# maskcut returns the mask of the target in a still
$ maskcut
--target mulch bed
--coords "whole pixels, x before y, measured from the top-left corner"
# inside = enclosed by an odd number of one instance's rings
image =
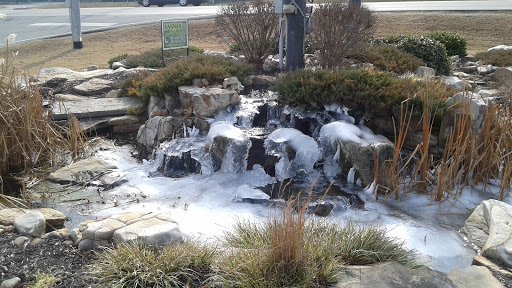
[[[95,282],[84,273],[84,265],[90,264],[94,257],[94,254],[82,254],[74,247],[68,244],[64,243],[65,239],[42,239],[43,241],[35,246],[30,244],[31,240],[19,246],[17,246],[12,242],[21,235],[12,233],[0,234],[0,282],[15,277],[19,277],[23,282],[22,287],[28,287],[34,284],[35,276],[39,273],[46,273],[60,279],[55,287],[89,287]]]

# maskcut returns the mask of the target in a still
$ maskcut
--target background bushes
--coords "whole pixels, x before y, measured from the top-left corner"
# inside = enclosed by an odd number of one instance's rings
[[[342,2],[333,2],[320,5],[314,12],[312,32],[309,37],[312,49],[319,52],[320,67],[325,68],[330,68],[340,66],[344,57],[352,57],[364,55],[373,37],[376,21],[376,17],[371,11],[364,7],[359,7]]]
[[[491,65],[504,67],[507,66],[512,66],[512,50],[504,51],[506,50],[496,50],[498,51],[484,52],[476,53],[475,58],[482,60],[484,64],[491,64]]]
[[[396,72],[394,73],[402,74],[409,71],[414,71],[421,65],[423,65],[423,61],[411,54],[403,52],[394,46],[390,45],[373,45],[369,50],[367,56],[365,57],[365,61],[370,62],[378,68],[383,71]]]
[[[396,46],[400,51],[409,53],[421,59],[427,66],[436,70],[436,74],[441,75],[447,75],[451,72],[450,61],[447,55],[445,47],[440,42],[424,36],[409,36],[399,35],[385,38],[380,38],[376,40],[376,44],[391,44]]]
[[[446,98],[452,96],[454,92],[441,83],[430,81],[416,81],[412,79],[393,77],[390,73],[369,71],[364,69],[356,69],[352,70],[324,70],[291,72],[278,79],[271,89],[279,93],[279,101],[285,104],[319,106],[336,103],[351,109],[360,109],[364,107],[367,116],[377,112],[392,114],[393,109],[399,106],[403,100],[414,97],[418,93],[428,93],[432,110],[438,110]],[[414,111],[421,111],[422,107],[419,97]]]
[[[278,14],[274,13],[274,2],[269,0],[252,0],[250,1],[232,2],[220,7],[216,19],[216,23],[221,31],[226,34],[238,47],[249,63],[262,63],[279,40],[279,21]]]
[[[460,57],[464,57],[467,55],[466,50],[467,43],[465,39],[461,36],[456,33],[450,32],[440,31],[436,31],[424,35],[443,44],[447,52],[447,55],[450,56],[458,55]]]

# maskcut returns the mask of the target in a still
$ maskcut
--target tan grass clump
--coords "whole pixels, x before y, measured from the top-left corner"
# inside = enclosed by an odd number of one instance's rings
[[[53,166],[64,156],[70,155],[74,158],[78,157],[84,148],[85,137],[75,119],[71,121],[70,129],[65,132],[57,128],[47,116],[42,105],[42,98],[38,87],[31,85],[27,77],[22,77],[13,64],[15,56],[6,48],[4,56],[0,58],[0,175],[11,173],[29,172],[36,168],[41,168]]]

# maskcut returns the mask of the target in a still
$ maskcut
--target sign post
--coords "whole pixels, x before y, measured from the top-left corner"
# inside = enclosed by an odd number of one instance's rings
[[[165,63],[164,52],[166,50],[187,48],[187,57],[189,53],[188,48],[188,20],[178,21],[168,21],[162,20],[161,23],[162,49],[162,60],[165,67]]]

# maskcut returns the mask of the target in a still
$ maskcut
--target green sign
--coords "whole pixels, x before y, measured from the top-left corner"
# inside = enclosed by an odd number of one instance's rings
[[[161,23],[162,29],[162,38],[163,50],[175,49],[184,48],[188,48],[188,21],[163,21],[163,19]]]

